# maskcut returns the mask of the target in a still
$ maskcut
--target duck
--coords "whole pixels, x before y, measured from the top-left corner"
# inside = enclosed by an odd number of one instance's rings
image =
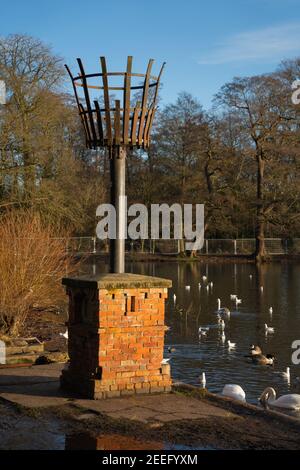
[[[257,355],[252,356],[252,359],[253,363],[261,365],[273,365],[274,363],[274,356],[270,354],[265,355],[261,354],[257,354]]]
[[[236,400],[244,402],[246,401],[246,395],[242,387],[236,384],[226,384],[223,389],[222,394],[224,396]]]
[[[204,327],[200,326],[198,332],[199,330],[199,333],[202,331],[208,332],[210,328],[211,327]]]
[[[257,355],[261,355],[262,353],[262,351],[260,347],[256,345],[252,345],[251,348],[251,355],[253,356]]]
[[[205,327],[199,327],[198,334],[199,332],[199,336],[206,336],[208,331],[209,331],[209,328],[208,327],[204,328]]]
[[[230,310],[226,307],[221,307],[221,301],[219,297],[217,300],[217,313],[222,314],[230,315]]]
[[[236,347],[236,343],[232,343],[229,339],[227,342],[227,344],[229,349],[234,349]]]
[[[176,351],[177,350],[173,347],[169,346],[168,348],[168,352],[171,353]]]
[[[267,387],[262,393],[259,398],[259,402],[265,406],[268,405],[271,407],[278,408],[300,411],[300,394],[287,394],[280,397],[276,399],[276,391],[271,387]]]
[[[270,327],[266,324],[264,325],[265,329],[265,332],[268,333],[274,333],[275,331],[274,327]]]

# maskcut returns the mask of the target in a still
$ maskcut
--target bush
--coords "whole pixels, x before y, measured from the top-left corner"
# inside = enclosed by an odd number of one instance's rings
[[[43,309],[61,305],[65,298],[64,290],[61,285],[61,278],[67,274],[71,274],[77,267],[66,253],[66,238],[57,238],[57,229],[43,223],[38,215],[27,212],[9,212],[0,219],[0,330],[2,334],[13,336],[17,335],[29,312],[36,307]]]

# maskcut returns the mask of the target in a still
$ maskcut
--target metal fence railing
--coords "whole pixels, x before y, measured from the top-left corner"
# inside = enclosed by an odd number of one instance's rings
[[[241,238],[239,239],[205,239],[203,247],[198,253],[216,255],[245,255],[253,253],[255,249],[255,238]],[[126,251],[133,253],[168,254],[178,254],[180,251],[180,245],[179,240],[161,240],[163,239],[155,240],[151,239],[143,240],[126,240]],[[107,240],[100,240],[95,237],[70,237],[66,242],[66,251],[70,253],[83,254],[94,254],[107,253],[109,249],[109,244]],[[300,238],[287,239],[275,238],[265,238],[265,245],[267,253],[272,255],[279,254],[300,254]]]

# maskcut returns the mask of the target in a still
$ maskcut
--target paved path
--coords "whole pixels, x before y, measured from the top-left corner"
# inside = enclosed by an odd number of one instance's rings
[[[70,402],[85,409],[102,413],[115,418],[125,418],[147,423],[152,422],[166,422],[175,420],[207,418],[211,416],[226,417],[232,415],[232,413],[203,401],[180,394],[146,395],[98,400],[79,399],[66,394],[59,389],[59,377],[64,364],[51,364],[49,365],[15,368],[0,369],[0,397],[17,404],[31,408],[35,408],[64,405]]]

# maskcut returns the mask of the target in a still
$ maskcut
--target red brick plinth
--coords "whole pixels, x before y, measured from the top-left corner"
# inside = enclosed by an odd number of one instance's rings
[[[171,281],[166,279],[132,274],[102,274],[96,277],[64,278],[62,283],[67,286],[67,292],[69,296],[68,347],[70,362],[68,369],[63,370],[61,377],[61,387],[85,397],[95,399],[142,393],[146,394],[151,393],[169,392],[171,388],[170,365],[162,364],[164,347],[164,336],[166,328],[164,323],[165,301]]]

